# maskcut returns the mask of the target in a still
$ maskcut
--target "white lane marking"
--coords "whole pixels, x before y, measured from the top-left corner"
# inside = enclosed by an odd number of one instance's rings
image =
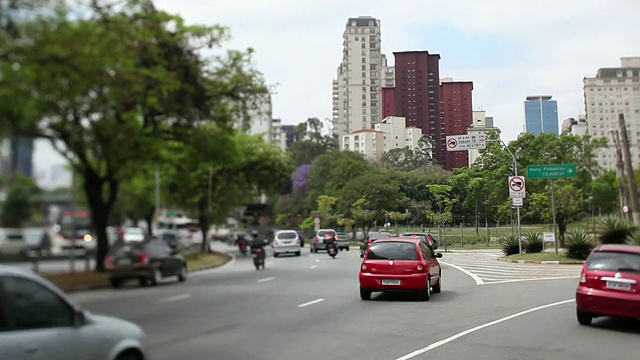
[[[484,284],[484,281],[476,275],[468,271],[467,270],[452,264],[444,262],[440,262],[440,263],[454,268],[464,273],[472,278],[476,283],[478,285]]]
[[[497,281],[480,284],[478,285],[484,285],[499,284],[517,282],[530,281],[545,280],[564,279],[579,278],[579,276],[561,276],[557,277],[547,277],[537,278],[519,279],[507,280]]]
[[[475,327],[464,331],[445,339],[432,344],[424,348],[420,349],[396,359],[397,360],[406,360],[410,359],[446,344],[466,335],[497,324],[531,313],[537,311],[552,307],[576,301],[574,299],[570,299],[533,308],[487,323]]]
[[[313,269],[317,267],[317,265],[313,265],[309,268]]]
[[[189,294],[182,294],[173,296],[170,297],[162,298],[158,300],[160,303],[164,303],[177,301],[184,300],[190,298],[191,295]]]
[[[322,298],[320,298],[309,302],[298,305],[299,308],[301,308],[318,303],[324,301],[324,299]]]
[[[270,281],[276,279],[275,277],[268,277],[264,278],[257,280],[258,283],[262,283]]]

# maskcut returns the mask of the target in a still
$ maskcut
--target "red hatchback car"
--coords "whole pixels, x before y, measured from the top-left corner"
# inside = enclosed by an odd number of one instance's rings
[[[583,325],[590,325],[593,318],[601,316],[640,318],[640,246],[632,245],[606,244],[598,246],[587,259],[584,265],[576,292],[577,316],[578,322]]]
[[[379,239],[372,243],[366,251],[359,275],[360,296],[362,300],[370,300],[372,292],[381,291],[414,291],[419,293],[424,300],[429,300],[432,293],[441,293],[441,268],[437,259],[442,257],[442,253],[434,253],[423,239],[417,238],[388,238],[386,239]]]

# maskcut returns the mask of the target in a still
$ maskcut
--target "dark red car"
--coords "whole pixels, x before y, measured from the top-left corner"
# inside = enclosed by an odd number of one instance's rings
[[[587,259],[583,267],[576,293],[577,315],[578,322],[583,325],[590,325],[593,318],[603,316],[640,318],[640,246],[632,245],[606,244],[598,246]]]
[[[370,300],[372,292],[383,291],[411,291],[418,292],[423,300],[429,300],[432,293],[441,293],[441,268],[437,259],[442,257],[442,253],[434,253],[423,239],[417,238],[388,238],[377,240],[370,245],[366,251],[359,275],[360,296],[362,300]]]

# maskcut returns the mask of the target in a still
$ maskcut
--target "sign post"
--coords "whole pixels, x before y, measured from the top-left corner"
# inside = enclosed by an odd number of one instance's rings
[[[527,176],[531,179],[551,179],[551,195],[554,239],[556,232],[556,214],[555,197],[554,180],[558,178],[572,178],[577,176],[577,169],[576,164],[549,164],[545,165],[531,165],[527,166]],[[558,255],[558,242],[555,240],[555,251]]]

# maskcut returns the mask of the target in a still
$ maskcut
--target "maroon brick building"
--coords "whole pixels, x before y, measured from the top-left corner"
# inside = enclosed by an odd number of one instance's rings
[[[446,135],[458,135],[467,134],[467,130],[473,123],[472,93],[473,87],[473,82],[468,81],[458,82],[443,80],[440,85],[440,91],[441,107],[440,105],[442,123],[444,124],[444,131]],[[445,151],[445,169],[450,170],[456,168],[468,167],[468,151]]]

